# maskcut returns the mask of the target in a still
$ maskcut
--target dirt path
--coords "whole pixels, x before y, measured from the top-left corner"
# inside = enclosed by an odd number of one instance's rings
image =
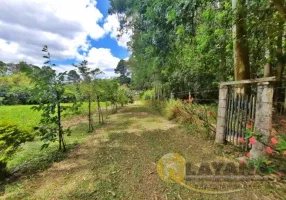
[[[188,190],[177,184],[166,183],[159,178],[156,169],[156,164],[161,157],[168,153],[175,152],[181,154],[188,161],[197,164],[203,161],[220,160],[225,160],[224,153],[220,148],[214,146],[213,141],[194,136],[195,133],[190,132],[167,120],[153,112],[148,108],[141,105],[132,105],[122,109],[118,114],[112,115],[103,128],[87,138],[77,149],[70,153],[67,159],[58,163],[54,163],[49,169],[36,175],[24,178],[16,183],[7,187],[5,196],[2,198],[9,199],[120,199],[128,199],[132,200],[149,199],[221,199],[275,199],[277,196],[269,191],[276,190],[276,186],[265,182],[248,182],[220,183],[224,190],[230,189],[245,188],[243,192],[220,195],[211,195],[196,193]],[[218,187],[218,183],[214,182],[198,183],[189,183],[200,187],[204,186],[209,188]]]

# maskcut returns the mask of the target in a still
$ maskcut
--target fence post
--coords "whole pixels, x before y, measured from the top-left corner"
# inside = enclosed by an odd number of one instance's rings
[[[226,122],[227,106],[227,102],[228,86],[220,86],[219,91],[219,98],[218,113],[217,120],[216,135],[215,142],[217,143],[221,143],[221,144],[225,143],[225,136]]]
[[[172,91],[171,94],[170,99],[173,99],[174,98],[173,93]]]
[[[259,83],[257,86],[257,96],[256,107],[255,122],[255,126],[254,128],[255,132],[261,133],[263,135],[262,138],[262,142],[267,143],[271,132],[272,126],[272,121],[273,99],[273,94],[274,92],[273,85],[269,84],[269,82],[265,82],[263,83]],[[250,153],[251,158],[258,158],[258,157],[266,155],[265,149],[265,145],[257,141],[252,147]]]

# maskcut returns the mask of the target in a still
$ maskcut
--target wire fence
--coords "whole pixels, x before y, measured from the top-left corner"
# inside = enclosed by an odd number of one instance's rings
[[[201,104],[218,104],[219,96],[219,88],[215,89],[211,89],[206,88],[195,91],[191,90],[193,89],[182,91],[177,92],[173,92],[170,94],[170,98],[181,100],[185,102]],[[273,104],[273,116],[278,115],[286,115],[286,87],[274,86],[273,89],[274,89]],[[244,88],[247,92],[248,96],[252,96],[257,94],[257,86],[255,85],[246,85],[248,86],[244,86]],[[241,87],[238,86],[232,86],[229,88],[229,92],[232,93],[237,89]]]

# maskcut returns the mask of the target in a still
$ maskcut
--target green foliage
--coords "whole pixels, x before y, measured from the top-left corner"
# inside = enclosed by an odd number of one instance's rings
[[[120,60],[115,70],[114,70],[116,74],[120,74],[119,79],[121,85],[124,84],[130,84],[131,80],[132,79],[128,77],[129,73],[127,65],[127,62],[124,60]]]
[[[2,97],[3,97],[2,102],[2,104],[7,105],[15,105],[22,104],[20,105],[33,104],[37,102],[30,101],[30,100],[32,96],[32,92],[30,88],[24,87],[19,87],[5,92]]]
[[[154,96],[154,91],[155,93],[154,89],[150,89],[152,90],[146,90],[143,94],[141,98],[143,99],[141,100],[151,100]]]
[[[45,63],[47,66],[33,70],[27,70],[25,71],[34,84],[33,93],[32,99],[40,103],[38,105],[31,108],[42,112],[41,116],[39,131],[42,137],[41,138],[44,143],[42,148],[48,147],[49,142],[55,142],[58,135],[59,146],[59,150],[65,150],[65,146],[64,133],[68,133],[71,131],[68,129],[64,130],[61,124],[63,114],[69,110],[77,110],[79,106],[75,100],[71,107],[62,105],[66,98],[65,87],[64,88],[65,78],[67,72],[56,74],[55,70],[52,69],[53,64],[51,63],[51,59],[50,54],[48,51],[48,47],[45,45],[42,51],[46,53],[43,57],[47,59]]]
[[[82,98],[83,99],[88,101],[88,112],[89,128],[89,132],[92,132],[94,129],[91,107],[92,102],[94,101],[97,96],[98,103],[98,107],[100,110],[99,97],[97,93],[96,95],[96,87],[95,83],[97,83],[94,81],[97,75],[102,73],[99,68],[93,69],[93,70],[86,65],[88,65],[88,61],[84,60],[78,65],[74,65],[78,70],[80,72],[81,78],[79,79],[81,82],[79,85],[79,92]],[[73,74],[75,75],[74,71]]]
[[[9,172],[13,172],[18,171],[25,173],[26,172],[35,172],[39,170],[43,170],[51,166],[53,162],[57,162],[65,158],[66,158],[67,154],[60,151],[58,151],[58,147],[56,143],[51,143],[48,148],[42,149],[40,152],[39,150],[42,146],[42,142],[35,137],[35,141],[25,143],[21,147],[21,151],[17,151],[15,155],[8,161],[7,166]],[[86,129],[87,124],[81,123],[76,126],[73,130],[71,135],[68,136],[69,144],[67,144],[67,150],[68,152],[73,149],[89,135],[82,132]]]
[[[255,143],[259,142],[265,145],[265,150],[268,155],[262,156],[255,159],[249,159],[248,162],[254,164],[259,173],[280,173],[280,169],[284,173],[286,169],[285,161],[286,151],[286,137],[283,135],[279,136],[275,136],[268,138],[263,137],[263,136],[264,135],[259,132],[253,131],[249,129],[245,130],[246,135],[246,139],[248,139],[252,138],[252,139]]]
[[[117,94],[117,102],[122,106],[129,103],[130,99],[128,98],[131,97],[132,99],[132,95],[130,93],[130,89],[128,87],[124,86],[120,86],[118,89]]]
[[[252,165],[256,168],[256,172],[258,172],[260,174],[267,174],[274,173],[276,171],[276,167],[273,162],[272,162],[268,159],[265,157],[260,157],[256,159],[251,159],[248,164],[251,165]]]
[[[211,90],[217,87],[219,82],[234,80],[233,41],[232,30],[233,24],[237,22],[237,18],[232,9],[232,3],[229,1],[211,1],[195,0],[191,1],[181,0],[176,1],[170,0],[110,0],[111,4],[110,13],[124,13],[124,15],[120,15],[122,32],[126,29],[132,28],[133,34],[129,47],[132,51],[130,58],[127,63],[128,69],[130,70],[132,78],[131,84],[134,89],[141,90],[145,90],[153,88],[155,84],[159,83],[163,85],[167,82],[170,90],[167,92],[174,92],[190,90],[198,92],[203,88],[206,90]],[[284,21],[273,6],[267,1],[264,0],[260,1],[247,1],[246,6],[239,8],[243,10],[244,15],[240,16],[246,23],[244,28],[247,32],[242,36],[246,38],[250,45],[245,49],[249,51],[250,73],[250,78],[255,78],[263,76],[264,65],[269,60],[272,67],[273,74],[278,74],[278,67],[279,62],[285,64],[285,52],[283,48],[286,44],[281,42]],[[270,51],[270,58],[266,59],[266,52]]]
[[[20,146],[24,142],[33,140],[34,136],[33,133],[29,132],[29,130],[21,129],[15,124],[11,123],[12,122],[1,121],[0,124],[0,178],[3,174],[3,171],[5,171],[6,165],[6,163],[17,150]]]

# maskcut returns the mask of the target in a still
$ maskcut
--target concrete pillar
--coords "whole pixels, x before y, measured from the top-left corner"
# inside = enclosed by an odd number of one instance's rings
[[[225,143],[226,125],[227,107],[227,102],[228,86],[220,86],[219,93],[219,100],[218,111],[217,122],[216,133],[216,137],[215,142],[218,143]]]
[[[266,143],[267,143],[272,129],[272,121],[273,99],[273,95],[274,91],[273,86],[268,83],[270,82],[265,82],[263,83],[259,83],[257,87],[257,96],[256,105],[255,124],[254,131],[262,134],[262,141]],[[257,141],[256,144],[252,145],[252,150],[251,148],[250,154],[251,158],[257,158],[261,156],[265,156],[266,154],[265,150],[266,146],[261,143]]]

